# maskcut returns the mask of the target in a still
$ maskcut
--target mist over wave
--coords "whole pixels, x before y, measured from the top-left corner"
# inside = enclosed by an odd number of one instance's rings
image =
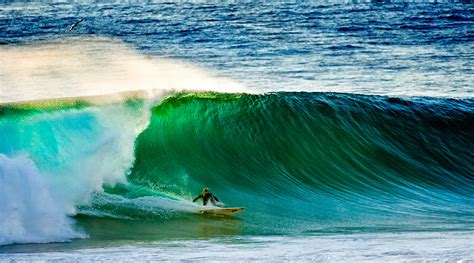
[[[241,85],[228,79],[216,77],[196,67],[186,63],[174,60],[146,56],[137,52],[122,42],[111,38],[103,37],[70,37],[70,38],[51,40],[15,46],[0,46],[0,103],[9,102],[71,97],[83,97],[107,94],[111,96],[120,92],[129,91],[143,91],[151,97],[159,97],[167,93],[185,90],[208,90],[226,92],[241,92],[247,90]]]

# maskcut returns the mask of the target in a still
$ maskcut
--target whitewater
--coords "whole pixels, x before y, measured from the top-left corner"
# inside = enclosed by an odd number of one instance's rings
[[[270,4],[265,8],[256,5],[160,4],[136,5],[132,16],[126,4],[95,4],[90,6],[4,3],[0,15],[0,62],[0,260],[258,260],[353,261],[473,260],[474,222],[474,125],[472,54],[469,26],[472,22],[471,4],[347,4],[316,6],[305,4]],[[206,186],[229,206],[246,206],[246,211],[234,217],[200,216],[202,205],[189,201]],[[83,26],[69,35],[53,25],[66,24],[73,9],[89,14]],[[35,35],[24,26],[39,22]],[[329,15],[340,18],[337,22],[323,23]],[[109,28],[112,19],[123,27]],[[280,30],[277,25],[285,25],[289,30]],[[396,20],[382,20],[383,14]]]

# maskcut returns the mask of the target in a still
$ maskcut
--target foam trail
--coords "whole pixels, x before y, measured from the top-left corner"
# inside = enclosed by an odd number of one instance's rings
[[[55,199],[51,193],[51,186],[47,181],[44,176],[40,174],[33,161],[23,156],[10,158],[3,154],[0,154],[0,245],[15,243],[35,243],[64,241],[74,238],[80,238],[86,236],[78,232],[73,228],[72,221],[66,216],[66,212],[62,202]]]
[[[101,193],[95,193],[90,204],[86,206],[82,206],[78,208],[80,214],[98,217],[107,217],[123,219],[164,219],[174,215],[193,213],[197,213],[206,207],[187,200],[173,199],[168,197],[154,196],[143,196],[135,198],[127,198],[119,195],[103,192]]]

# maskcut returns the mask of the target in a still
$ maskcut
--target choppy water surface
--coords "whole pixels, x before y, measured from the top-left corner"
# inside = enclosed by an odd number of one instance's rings
[[[67,38],[72,35],[81,37],[101,35],[123,40],[142,53],[192,62],[219,75],[230,77],[250,87],[265,91],[284,90],[331,91],[376,94],[444,96],[472,96],[473,71],[473,8],[471,3],[358,3],[338,2],[325,4],[319,3],[274,3],[201,4],[191,3],[105,4],[3,4],[0,16],[0,42],[4,44],[30,43],[38,40]],[[77,17],[86,19],[70,35],[64,32],[75,21]]]

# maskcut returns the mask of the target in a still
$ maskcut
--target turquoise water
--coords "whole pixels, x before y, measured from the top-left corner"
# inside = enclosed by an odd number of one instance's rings
[[[72,237],[83,238],[64,245],[8,246],[1,248],[5,252],[22,252],[88,249],[105,243],[112,247],[162,240],[176,240],[187,244],[185,240],[209,240],[213,244],[225,237],[238,244],[244,239],[265,236],[278,241],[280,237],[291,238],[329,237],[336,235],[389,235],[393,233],[421,233],[456,233],[462,230],[462,237],[469,240],[473,222],[471,158],[472,126],[468,124],[474,113],[471,99],[399,98],[330,93],[288,93],[282,92],[259,95],[198,92],[173,95],[148,107],[145,99],[131,99],[118,103],[96,105],[81,101],[46,104],[16,104],[3,106],[0,130],[10,138],[1,144],[3,167],[20,163],[15,169],[23,176],[16,187],[28,186],[33,193],[38,186],[49,190],[41,199],[24,197],[22,191],[6,195],[8,201],[23,200],[19,209],[7,201],[5,209],[18,216],[43,217],[42,211],[30,211],[27,207],[46,204],[55,209],[71,206],[70,210],[55,211],[47,216],[62,223],[56,234],[46,231],[35,232],[35,225],[22,226],[30,231],[23,236],[5,236],[4,242],[65,241]],[[197,213],[200,207],[189,201],[206,185],[229,206],[245,206],[246,210],[234,217],[204,216]],[[35,176],[43,177],[45,183],[34,182],[23,163],[34,166]],[[19,152],[23,157],[9,158]]]

